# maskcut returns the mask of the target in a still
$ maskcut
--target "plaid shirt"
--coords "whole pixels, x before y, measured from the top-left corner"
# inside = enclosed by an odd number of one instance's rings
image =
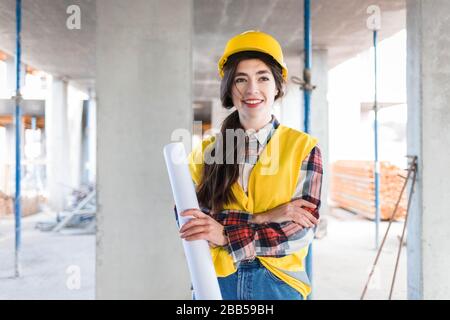
[[[251,222],[252,213],[234,210],[224,210],[211,216],[224,226],[224,231],[230,241],[225,247],[232,257],[235,263],[245,260],[252,260],[257,256],[282,257],[295,252],[310,244],[314,237],[314,228],[305,228],[293,222],[255,224]],[[300,170],[299,178],[295,192],[291,200],[303,199],[316,205],[316,209],[303,208],[312,213],[315,217],[319,218],[320,199],[323,169],[320,149],[316,145],[303,161]],[[239,182],[246,192],[249,173],[279,124],[276,118],[272,117],[271,121],[261,129],[268,129],[267,133],[261,134],[256,133],[257,145],[251,143],[251,136],[247,145],[249,157],[246,157],[246,163],[240,165],[240,173]],[[250,149],[252,145],[256,147],[257,156],[252,158],[256,153]],[[211,214],[207,208],[201,208],[204,213]],[[242,173],[247,170],[246,178],[242,179]]]
[[[272,115],[271,121],[262,128],[256,132],[251,129],[246,132],[245,141],[245,161],[239,164],[239,177],[238,182],[246,193],[248,189],[248,183],[251,171],[256,164],[260,155],[273,134],[278,127],[279,123],[276,118]]]
[[[211,216],[225,227],[225,234],[228,236],[229,242],[226,248],[232,256],[235,263],[245,260],[251,260],[258,256],[282,257],[295,252],[310,244],[314,237],[314,228],[305,228],[293,222],[273,223],[256,224],[251,222],[252,214],[243,211],[231,210],[224,210]],[[295,194],[291,200],[299,199],[303,199],[316,205],[316,209],[303,208],[311,213],[317,218],[319,218],[320,199],[322,176],[322,163],[320,150],[316,145],[303,162],[300,171],[300,175]]]

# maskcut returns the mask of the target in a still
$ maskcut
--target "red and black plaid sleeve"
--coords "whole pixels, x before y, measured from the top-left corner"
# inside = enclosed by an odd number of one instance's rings
[[[218,221],[225,226],[225,232],[229,239],[229,243],[227,247],[235,262],[243,260],[253,259],[257,256],[264,256],[281,257],[295,252],[308,245],[314,239],[314,230],[311,228],[304,228],[293,222],[259,224],[251,223],[251,214],[246,212],[233,210],[226,210],[212,216]],[[300,198],[310,202],[316,205],[315,209],[304,208],[318,218],[320,216],[319,211],[321,203],[320,198],[323,171],[321,154],[320,150],[316,145],[302,163],[300,170],[300,178],[298,183],[296,192],[292,200]]]

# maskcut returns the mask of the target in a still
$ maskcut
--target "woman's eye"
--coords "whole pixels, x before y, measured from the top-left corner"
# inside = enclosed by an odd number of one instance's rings
[[[261,77],[260,80],[267,81],[270,79],[267,77]]]
[[[235,83],[239,83],[245,81],[245,79],[241,78],[237,78],[235,81]]]

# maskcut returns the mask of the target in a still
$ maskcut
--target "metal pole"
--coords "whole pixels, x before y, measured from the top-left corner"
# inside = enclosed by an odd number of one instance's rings
[[[310,109],[312,88],[311,83],[311,67],[312,57],[311,34],[310,7],[310,0],[304,0],[304,73],[303,77],[304,77],[305,84],[303,92],[304,100],[304,132],[309,133],[310,131]],[[311,243],[308,249],[308,253],[305,260],[305,268],[312,287],[313,285],[313,267],[312,263],[313,253],[313,248]],[[308,296],[308,300],[312,300],[313,292]]]
[[[310,83],[311,73],[312,49],[311,42],[311,33],[310,10],[310,0],[304,0],[304,56],[304,79],[306,84]],[[310,104],[311,94],[312,90],[306,85],[304,92],[304,129],[306,133],[310,133]]]
[[[16,146],[15,155],[16,162],[15,173],[15,239],[15,277],[20,277],[20,263],[19,259],[20,257],[21,235],[21,206],[20,202],[21,196],[21,127],[21,112],[20,103],[21,99],[20,86],[20,72],[21,50],[21,40],[20,36],[21,30],[21,0],[16,0],[16,55],[15,59],[16,65],[16,90],[15,99],[16,103],[15,114],[15,129],[16,139],[15,148]]]
[[[390,292],[389,296],[389,300],[393,299],[392,298],[398,267],[402,249],[404,241],[405,233],[407,227],[410,208],[412,197],[412,196],[414,192],[415,183],[417,175],[417,156],[414,156],[412,161],[412,165],[414,169],[413,173],[412,184],[411,182],[410,192],[407,205],[406,215],[405,219],[402,233],[398,250],[394,272],[391,284]]]
[[[374,123],[375,157],[374,171],[375,183],[375,224],[376,228],[375,233],[375,249],[378,249],[379,245],[379,235],[380,213],[380,203],[379,199],[380,179],[380,165],[378,157],[378,116],[377,93],[377,30],[374,30],[373,33],[374,55],[374,109]]]
[[[382,240],[380,248],[378,250],[375,260],[373,264],[364,288],[360,299],[363,300],[367,291],[370,281],[374,273],[377,264],[381,254],[381,252],[384,246],[393,221],[397,212],[400,203],[404,192],[407,186],[407,184],[410,178],[411,174],[414,174],[413,185],[415,181],[415,170],[417,170],[416,163],[417,158],[416,155],[413,159],[413,164],[409,165],[406,178],[403,185],[399,195],[393,211],[390,217],[388,226],[385,232],[385,234]],[[406,215],[408,215],[409,205],[408,205],[407,211]],[[403,239],[401,242],[402,243]]]

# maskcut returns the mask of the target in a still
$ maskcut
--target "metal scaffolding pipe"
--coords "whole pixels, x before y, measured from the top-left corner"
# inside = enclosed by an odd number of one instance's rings
[[[306,133],[310,133],[310,109],[312,88],[311,81],[311,69],[312,57],[311,34],[310,7],[310,0],[304,0],[304,73],[303,75],[305,83],[303,90],[304,102],[304,130]],[[305,263],[306,263],[305,268],[312,287],[313,283],[313,268],[312,261],[313,247],[310,243],[308,252]],[[308,297],[308,299],[312,299],[312,292]]]
[[[304,80],[306,84],[303,91],[304,95],[304,131],[309,134],[310,130],[310,111],[311,93],[313,91],[308,88],[308,84],[310,84],[311,74],[312,51],[311,40],[311,33],[310,10],[310,0],[304,0]]]
[[[15,100],[16,104],[15,113],[15,133],[16,137],[15,150],[15,158],[16,162],[15,171],[15,203],[14,207],[15,213],[15,277],[20,277],[20,259],[21,233],[21,205],[20,201],[21,197],[21,111],[20,104],[21,100],[20,85],[20,72],[21,50],[21,35],[20,37],[21,29],[21,0],[16,0],[16,53],[15,57],[16,69],[16,87]]]
[[[375,161],[374,165],[375,189],[375,244],[375,248],[378,249],[379,245],[379,235],[380,213],[380,203],[379,198],[380,178],[379,179],[380,172],[380,165],[378,157],[378,114],[377,91],[377,30],[374,30],[373,33],[374,57],[374,118],[374,155]]]

